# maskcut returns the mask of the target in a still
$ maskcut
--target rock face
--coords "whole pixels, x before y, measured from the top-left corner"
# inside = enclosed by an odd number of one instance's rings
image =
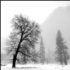
[[[66,6],[68,7],[59,7],[54,10],[48,17],[45,21],[46,22],[42,23],[41,27],[42,31],[42,35],[44,40],[44,44],[46,49],[45,50],[51,49],[49,50],[54,51],[56,47],[56,37],[58,29],[61,31],[62,35],[62,37],[63,37],[66,42],[67,40],[67,43],[66,43],[69,49],[70,43],[70,6]]]

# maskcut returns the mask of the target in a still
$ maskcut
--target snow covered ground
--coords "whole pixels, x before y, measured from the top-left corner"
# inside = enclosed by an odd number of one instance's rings
[[[6,65],[8,66],[1,66],[1,70],[66,70],[70,70],[70,65],[63,66],[59,65],[51,64],[45,65],[35,64],[37,65],[33,64],[23,65],[17,65],[15,69],[13,68],[14,69],[11,68],[11,64]]]

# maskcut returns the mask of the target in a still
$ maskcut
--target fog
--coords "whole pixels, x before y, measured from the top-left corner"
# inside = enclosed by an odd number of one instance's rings
[[[9,36],[12,28],[11,29],[11,24],[10,24],[12,19],[16,13],[17,15],[20,14],[21,14],[25,16],[25,15],[27,16],[31,19],[39,23],[41,27],[42,34],[44,42],[45,49],[46,53],[50,51],[50,54],[53,55],[50,57],[54,58],[55,57],[51,57],[54,55],[54,53],[56,46],[56,39],[57,31],[59,28],[60,32],[61,30],[62,36],[67,43],[66,43],[69,49],[70,49],[70,30],[69,32],[70,28],[70,1],[68,2],[63,1],[62,3],[62,1],[60,2],[61,1],[57,2],[59,1],[55,2],[57,1],[51,2],[53,1],[49,2],[45,1],[47,2],[38,2],[40,1],[36,2],[26,2],[22,1],[24,2],[1,2],[2,3],[1,6],[2,4],[1,9],[1,52],[5,52],[4,48],[6,48],[6,46],[5,42]],[[14,4],[16,3],[16,5]]]

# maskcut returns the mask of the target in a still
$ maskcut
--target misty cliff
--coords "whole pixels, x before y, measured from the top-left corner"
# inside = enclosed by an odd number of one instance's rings
[[[44,49],[48,51],[49,49],[54,52],[56,47],[56,37],[58,29],[61,31],[62,35],[62,37],[63,37],[66,42],[67,40],[67,43],[66,43],[69,49],[70,49],[70,6],[66,6],[68,7],[59,7],[54,10],[48,17],[44,22],[44,23],[41,24],[42,35],[44,40],[44,44],[46,49]]]

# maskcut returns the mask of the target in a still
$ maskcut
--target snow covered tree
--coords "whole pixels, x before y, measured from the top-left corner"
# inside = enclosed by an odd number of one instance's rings
[[[56,46],[57,44],[56,50],[57,58],[56,56],[57,61],[58,61],[62,64],[68,65],[67,64],[67,60],[69,59],[68,50],[67,46],[65,45],[66,41],[65,43],[64,40],[62,37],[60,30],[58,30],[56,41]]]
[[[9,45],[8,49],[7,47],[8,55],[10,52],[13,53],[13,57],[12,66],[14,69],[16,66],[16,60],[19,58],[17,58],[19,53],[23,55],[21,56],[24,56],[24,61],[26,61],[26,57],[31,57],[30,54],[30,48],[35,48],[35,44],[38,43],[39,33],[40,35],[40,29],[38,23],[32,21],[28,21],[30,20],[28,19],[27,18],[22,16],[23,15],[16,15],[12,20],[12,25],[13,29],[11,34],[7,43],[7,45]]]
[[[40,61],[42,64],[45,63],[45,51],[43,41],[42,37],[41,36],[40,45]]]
[[[36,49],[32,49],[31,55],[32,55],[31,61],[35,63],[39,63],[39,53]]]

